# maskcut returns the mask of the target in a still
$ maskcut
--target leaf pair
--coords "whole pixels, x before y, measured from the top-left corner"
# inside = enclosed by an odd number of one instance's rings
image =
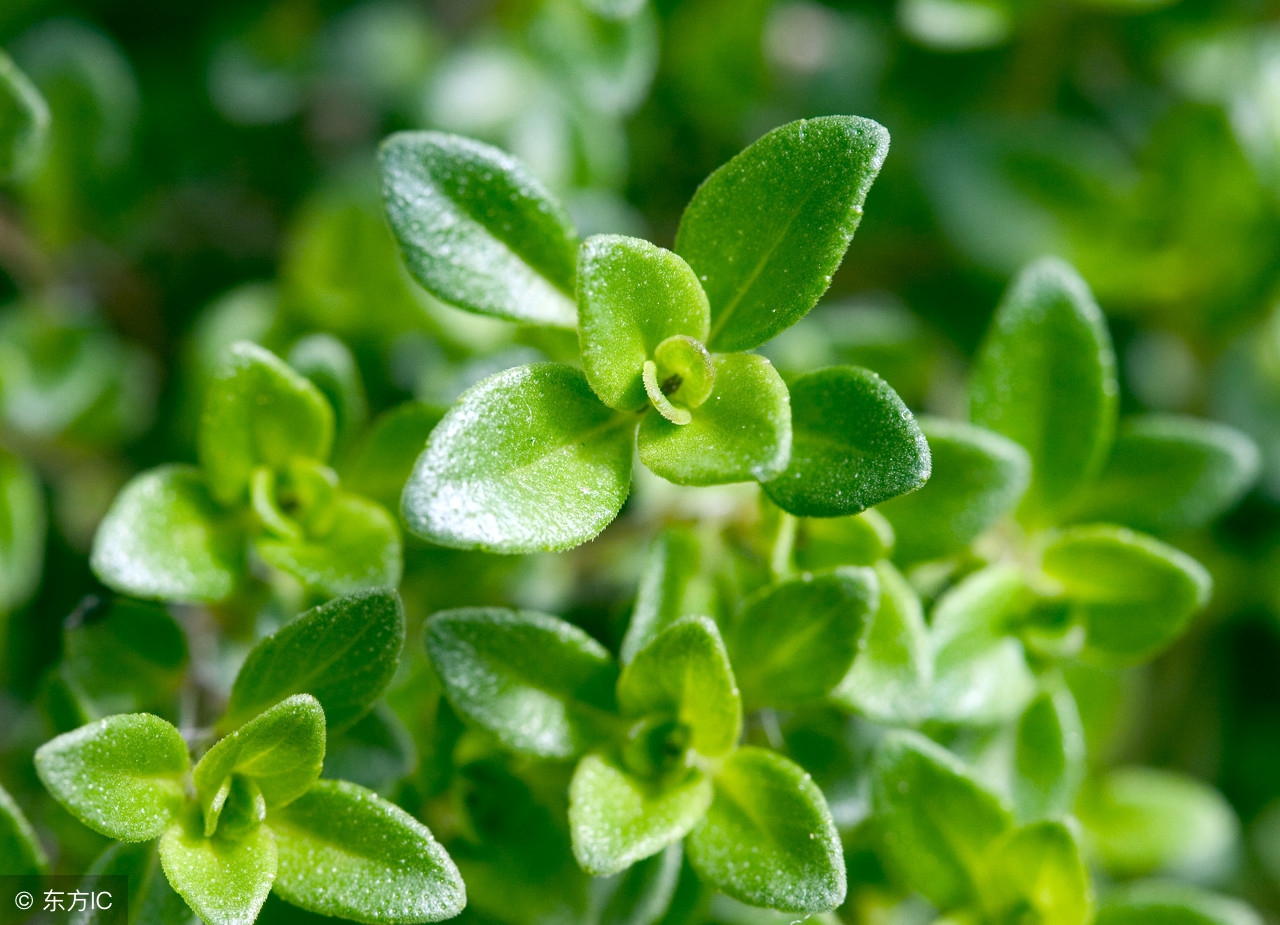
[[[751,904],[807,913],[833,908],[844,899],[844,857],[823,795],[800,768],[778,755],[753,748],[737,749],[743,709],[726,650],[713,621],[689,616],[654,628],[651,637],[630,640],[635,652],[620,672],[605,649],[576,627],[550,616],[490,609],[450,611],[432,616],[427,629],[427,648],[451,704],[466,719],[491,732],[507,749],[544,758],[579,758],[569,790],[569,821],[574,854],[584,869],[597,876],[618,873],[686,838],[688,856],[701,877],[719,890]]]
[[[91,562],[96,575],[109,586],[137,597],[185,601],[222,601],[244,580],[246,543],[262,561],[297,578],[307,587],[328,595],[397,584],[402,570],[399,530],[388,513],[376,504],[342,490],[326,463],[334,440],[334,413],[327,399],[312,382],[260,347],[244,342],[233,345],[209,388],[198,437],[199,468],[175,464],[144,472],[123,487],[95,536]]]

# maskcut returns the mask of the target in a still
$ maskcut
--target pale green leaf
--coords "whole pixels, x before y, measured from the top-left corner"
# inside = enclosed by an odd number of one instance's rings
[[[198,812],[193,811],[165,832],[159,843],[159,853],[164,872],[172,887],[207,925],[252,925],[269,893],[277,872],[277,849],[275,837],[266,826],[259,825],[237,840],[204,837]]]
[[[1086,757],[1083,725],[1074,699],[1066,685],[1054,684],[1030,702],[1018,723],[1014,760],[1013,791],[1014,806],[1020,819],[1056,818],[1070,811],[1084,774]]]
[[[1012,831],[994,846],[987,861],[987,874],[984,884],[984,904],[994,921],[1012,921],[1035,922],[1041,925],[1085,925],[1091,920],[1092,890],[1080,847],[1072,829],[1059,821],[1041,821]]]
[[[128,902],[128,925],[199,925],[199,919],[183,899],[173,889],[163,872],[156,841],[142,843],[112,843],[90,866],[85,876],[88,883],[100,876],[122,876],[127,878]],[[82,911],[78,910],[69,917],[70,925],[121,925],[113,900],[111,910],[96,909],[91,905]]]
[[[1265,921],[1253,908],[1236,898],[1203,890],[1187,884],[1168,881],[1146,881],[1127,886],[1109,894],[1098,910],[1094,925],[1261,925]]]

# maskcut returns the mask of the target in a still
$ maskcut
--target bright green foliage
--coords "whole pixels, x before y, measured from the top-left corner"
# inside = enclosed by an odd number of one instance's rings
[[[1106,661],[1128,663],[1149,657],[1180,635],[1192,614],[1207,602],[1211,586],[1210,576],[1200,564],[1172,547],[1122,528],[1093,526],[1068,529],[1049,538],[1041,563],[1045,574],[1060,584],[1073,622],[1084,627],[1089,653]]]
[[[410,531],[444,545],[511,553],[570,548],[595,536],[617,515],[629,492],[634,421],[612,412],[597,399],[580,371],[562,364],[546,363],[512,369],[492,376],[470,389],[436,427],[405,488],[402,511]]]
[[[870,120],[843,115],[793,122],[767,134],[714,173],[701,186],[683,215],[675,248],[703,282],[711,308],[710,348],[721,350],[744,350],[759,346],[806,315],[826,290],[861,220],[863,202],[888,152],[888,132]]]
[[[995,921],[1032,921],[1049,925],[1084,925],[1091,920],[1091,886],[1080,846],[1071,828],[1059,821],[1042,821],[1012,831],[994,845],[986,861],[988,872],[984,885],[984,903]]]
[[[368,402],[355,358],[349,348],[340,340],[328,334],[311,334],[297,341],[289,352],[287,360],[290,368],[308,379],[324,396],[333,412],[334,420],[335,443],[345,446],[366,424],[368,416]]]
[[[127,714],[108,717],[52,740],[39,748],[34,761],[42,783],[76,818],[97,831],[121,841],[145,841],[156,837],[167,828],[183,803],[183,779],[189,768],[188,748],[176,728],[151,714]]]
[[[366,713],[388,685],[399,664],[405,633],[403,606],[395,593],[375,590],[340,598],[305,613],[258,644],[249,654],[236,677],[224,721],[229,728],[238,727],[267,708],[293,694],[310,693],[321,705],[329,732],[347,727]]]
[[[125,843],[117,842],[108,847],[89,867],[88,877],[102,874],[127,876],[130,910],[130,922],[167,922],[176,925],[197,925],[198,920],[183,898],[176,893],[164,874],[156,843]],[[90,911],[74,920],[77,925],[99,925],[110,920],[110,910]]]
[[[384,200],[389,220],[411,273],[427,290],[441,300],[471,311],[537,323],[571,327],[575,321],[573,298],[577,236],[566,213],[539,181],[515,159],[495,148],[470,140],[433,131],[395,134],[383,143],[381,154]]]
[[[1259,925],[1263,920],[1252,908],[1238,900],[1175,882],[1145,881],[1123,888],[1112,895],[1099,908],[1095,922],[1099,925]]]
[[[0,871],[12,876],[27,876],[45,873],[48,869],[48,859],[32,827],[13,798],[4,788],[0,786]]]
[[[1080,521],[1104,521],[1156,533],[1170,533],[1204,525],[1236,503],[1257,477],[1260,461],[1258,448],[1240,432],[1219,424],[1174,415],[1151,415],[1122,421],[1112,452],[1104,471],[1071,511],[1072,519]]]
[[[272,887],[277,871],[277,852],[275,839],[268,829],[258,825],[247,835],[238,839],[210,838],[203,836],[197,815],[188,814],[187,818],[167,830],[159,842],[159,852],[165,875],[174,889],[200,918],[211,925],[234,925],[255,920]]]
[[[865,629],[879,606],[879,582],[875,572],[867,568],[843,567],[827,573],[809,574],[767,588],[745,605],[726,641],[747,706],[787,706],[820,700],[844,678],[851,668]]]
[[[39,584],[45,535],[45,510],[38,480],[34,472],[17,457],[0,448],[0,617],[26,602]]]
[[[644,646],[679,618],[709,611],[711,591],[703,575],[705,556],[702,545],[694,531],[679,527],[668,527],[654,540],[649,550],[639,586],[636,601],[620,651],[620,662],[627,665]]]
[[[476,608],[437,613],[427,625],[426,648],[455,710],[495,734],[505,746],[515,751],[543,757],[569,758],[579,754],[600,738],[613,704],[617,670],[606,650],[579,629],[555,618],[538,613]]]
[[[765,491],[781,508],[799,516],[832,517],[855,514],[924,485],[931,473],[930,449],[913,416],[890,386],[873,372],[855,367],[834,367],[803,375],[791,385],[793,441],[790,462],[784,471],[765,484]]]
[[[970,408],[973,421],[1022,445],[1031,456],[1032,478],[1020,514],[1036,525],[1060,510],[1087,478],[1103,467],[1114,434],[1118,386],[1115,380],[1115,360],[1103,317],[1086,284],[1072,268],[1056,260],[1041,260],[1023,270],[1002,301],[975,366],[970,387]]]
[[[38,90],[5,52],[0,51],[0,181],[23,178],[33,170],[41,158],[46,144],[50,119],[48,106]]]
[[[798,522],[792,552],[796,567],[802,570],[816,571],[846,565],[871,565],[891,555],[895,542],[893,526],[875,509],[862,514],[835,518],[805,519]]]
[[[373,421],[366,436],[360,441],[341,472],[343,482],[351,490],[372,499],[390,511],[398,510],[402,492],[416,461],[433,429],[441,420],[442,412],[424,403],[407,402],[389,410]]]
[[[776,753],[756,748],[743,748],[733,753],[716,774],[715,798],[706,816],[691,833],[688,843],[689,858],[701,877],[726,894],[745,902],[791,912],[815,913],[840,905],[846,894],[846,877],[839,837],[822,793],[802,769]]]
[[[1085,772],[1085,745],[1083,728],[1074,698],[1065,686],[1054,685],[1040,694],[1030,703],[1018,722],[1014,766],[1013,797],[1018,816],[1023,820],[1058,817],[1070,810]]]

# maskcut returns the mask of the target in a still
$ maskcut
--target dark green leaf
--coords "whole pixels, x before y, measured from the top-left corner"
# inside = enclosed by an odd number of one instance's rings
[[[583,366],[590,386],[606,405],[623,411],[638,410],[648,401],[641,369],[665,339],[680,334],[702,341],[707,340],[709,312],[705,295],[691,269],[679,256],[643,240],[616,235],[602,235],[587,239],[581,246],[578,261],[578,317]]]
[[[269,818],[279,851],[279,870],[274,889],[287,901],[309,911],[375,925],[406,925],[443,920],[459,914],[466,901],[465,886],[451,858],[422,823],[372,792],[347,782],[320,781],[299,799]]]
[[[669,846],[657,855],[636,864],[618,878],[600,916],[600,925],[656,925],[670,909],[677,889],[684,858],[682,846],[678,843]]]
[[[1167,533],[1202,526],[1236,504],[1256,478],[1261,464],[1257,445],[1238,430],[1217,423],[1172,415],[1150,415],[1122,421],[1110,458],[1098,481],[1088,488],[1078,504],[1071,508],[1072,519],[1083,521],[1095,520],[1115,523],[1150,532]]]
[[[452,706],[464,717],[494,734],[505,747],[518,752],[552,758],[570,758],[588,749],[612,723],[617,670],[608,652],[579,628],[548,615],[491,608],[474,608],[440,612],[427,622],[426,647]]]
[[[690,410],[691,422],[680,425],[650,411],[641,422],[638,444],[641,461],[653,472],[674,483],[684,485],[709,485],[772,478],[786,466],[792,444],[791,415],[787,387],[767,359],[759,355],[742,353],[713,356],[714,390],[704,403]]]
[[[0,181],[25,177],[34,170],[43,155],[48,135],[50,116],[47,104],[37,89],[6,53],[0,50]]]
[[[759,346],[803,317],[825,292],[859,224],[865,197],[888,152],[889,134],[876,122],[847,115],[797,121],[774,129],[716,171],[702,184],[683,215],[674,249],[693,267],[708,294],[713,318],[709,346],[719,351],[744,350]]]
[[[265,826],[256,826],[238,840],[204,837],[198,811],[189,811],[184,820],[175,824],[166,831],[159,844],[159,853],[165,875],[174,889],[207,925],[244,925],[255,920],[272,887],[277,871],[277,841]]]
[[[701,543],[693,529],[673,525],[664,529],[651,545],[641,577],[636,601],[620,651],[620,660],[624,665],[630,663],[635,654],[680,617],[711,612],[711,587],[702,572],[704,556]]]
[[[404,486],[413,469],[414,463],[424,448],[431,432],[441,419],[442,412],[427,404],[411,400],[384,413],[373,422],[367,434],[357,446],[341,472],[343,485],[350,491],[370,498],[389,510],[398,511]]]
[[[763,486],[773,502],[794,515],[809,517],[834,517],[855,514],[924,485],[930,476],[931,458],[928,444],[913,416],[893,389],[874,372],[856,367],[842,365],[810,373],[796,379],[791,386],[794,437],[790,460],[785,470]]]
[[[748,601],[727,637],[728,651],[747,707],[801,705],[822,699],[849,673],[870,617],[879,607],[880,588],[876,573],[869,568],[843,567],[827,573],[809,574],[767,588]]]
[[[934,418],[920,418],[919,425],[928,442],[933,471],[927,485],[912,494],[890,500],[877,509],[891,522],[896,537],[895,560],[905,563],[938,558],[962,550],[1015,507],[1028,487],[1031,472],[1029,455],[1019,444],[977,426]]]
[[[329,334],[318,333],[303,337],[294,344],[288,355],[288,365],[311,381],[325,397],[334,412],[335,437],[340,447],[346,447],[351,439],[364,428],[368,417],[368,400],[355,358],[346,344]]]
[[[151,714],[126,714],[108,717],[55,738],[36,750],[35,767],[45,787],[69,812],[90,828],[121,841],[146,841],[166,830],[185,797],[184,778],[189,766],[188,747],[175,727]]]
[[[36,590],[41,576],[46,526],[45,507],[39,481],[34,471],[17,457],[0,448],[0,617],[25,603]]]
[[[405,619],[400,599],[394,591],[371,591],[336,599],[306,612],[255,646],[239,671],[232,689],[223,728],[234,729],[290,695],[304,693],[314,696],[321,705],[329,731],[345,728],[365,714],[387,687],[399,664],[405,633]]]
[[[594,538],[612,521],[626,499],[630,484],[634,417],[617,415],[598,400],[581,372],[564,364],[542,363],[508,370],[488,378],[465,393],[434,431],[405,488],[402,510],[411,532],[442,545],[509,553],[567,549]]]
[[[691,769],[675,782],[642,780],[606,754],[592,753],[582,758],[574,773],[569,792],[569,823],[575,857],[583,869],[595,876],[609,876],[627,869],[637,862],[654,855],[683,838],[704,816],[712,800],[712,783],[701,771]]]
[[[1088,652],[1103,661],[1132,664],[1147,659],[1182,634],[1193,614],[1207,602],[1212,583],[1209,573],[1197,562],[1175,548],[1123,528],[1099,525],[1071,528],[1050,537],[1041,561],[1045,574],[1059,583],[1077,621],[1085,627]]]
[[[1205,891],[1190,885],[1172,882],[1148,881],[1128,886],[1110,894],[1098,910],[1094,925],[1262,925],[1264,919],[1247,904],[1232,897]]]
[[[10,794],[0,785],[0,871],[9,876],[31,876],[45,873],[48,868],[48,860],[34,830]]]
[[[380,155],[386,213],[411,274],[435,297],[464,309],[528,322],[571,327],[576,322],[573,300],[577,237],[567,214],[544,187],[523,165],[506,153],[476,141],[437,132],[401,132],[384,141]]]
[[[704,756],[718,756],[730,751],[736,744],[741,731],[742,703],[725,648],[715,624],[707,617],[688,617],[678,620],[652,639],[623,670],[617,686],[618,705],[624,715],[635,717],[659,714],[672,716],[690,730],[690,746]]]
[[[998,838],[1012,827],[1013,818],[997,797],[979,785],[953,755],[926,738],[910,731],[891,731],[880,744],[871,769],[873,811],[887,861],[900,878],[942,910],[956,908],[977,901],[983,873],[982,861]]]
[[[1018,722],[1013,783],[1014,804],[1020,819],[1056,818],[1070,811],[1086,767],[1084,731],[1074,699],[1066,685],[1055,684],[1031,701]]]
[[[163,606],[118,598],[107,605],[89,597],[67,620],[63,637],[63,673],[92,703],[99,716],[168,708],[184,680],[188,661],[186,637],[181,627]]]
[[[113,589],[136,597],[175,601],[218,601],[228,597],[239,583],[243,569],[243,538],[236,521],[213,501],[200,472],[191,466],[163,466],[138,475],[120,491],[95,534],[91,563],[95,575]]]
[[[984,905],[994,921],[1031,921],[1045,925],[1084,925],[1091,920],[1092,890],[1080,847],[1071,828],[1058,821],[1042,821],[1012,831],[994,846],[987,861],[987,877],[984,885]]]
[[[397,781],[409,776],[418,765],[413,736],[387,704],[377,704],[372,710],[346,729],[327,738],[323,775],[327,779],[344,780],[372,789],[385,791]]]
[[[1115,359],[1105,321],[1084,280],[1067,264],[1049,258],[1032,263],[1016,278],[1001,303],[975,365],[969,389],[972,421],[1022,444],[1031,456],[1032,478],[1020,512],[1034,523],[1043,523],[1068,501],[1079,486],[1103,466],[1114,435],[1118,388],[1115,377]]]
[[[833,909],[845,900],[846,872],[840,840],[822,793],[803,769],[774,752],[748,747],[737,750],[724,761],[715,778],[715,798],[705,818],[693,830],[686,844],[690,861],[702,878],[731,897],[750,904],[792,912],[814,913]]]

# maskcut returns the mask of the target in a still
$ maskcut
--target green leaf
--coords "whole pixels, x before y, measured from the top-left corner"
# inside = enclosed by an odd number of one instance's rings
[[[1030,457],[1018,443],[974,425],[933,418],[920,418],[919,425],[928,442],[932,463],[932,474],[927,485],[912,494],[890,500],[877,509],[891,522],[896,537],[895,560],[907,563],[939,558],[963,550],[1015,507],[1028,487],[1031,474]]]
[[[294,344],[288,355],[288,365],[313,383],[325,397],[334,413],[334,425],[337,442],[344,447],[364,428],[368,417],[368,402],[356,359],[346,344],[329,334],[318,333],[304,336]]]
[[[1150,532],[1169,533],[1203,526],[1236,504],[1256,479],[1261,464],[1258,446],[1241,432],[1218,423],[1173,415],[1147,415],[1122,422],[1110,457],[1097,482],[1089,487],[1071,513],[1073,520],[1110,522]]]
[[[684,485],[709,485],[772,478],[786,466],[792,443],[791,409],[786,385],[767,359],[757,354],[731,354],[713,356],[714,390],[706,401],[691,410],[691,422],[680,426],[658,414],[648,413],[641,422],[638,444],[641,461],[654,473],[674,483]]]
[[[847,565],[873,565],[888,557],[894,548],[895,538],[892,525],[874,509],[857,515],[833,518],[806,518],[799,521],[793,548],[795,566],[801,570],[817,571]]]
[[[625,716],[640,717],[655,714],[672,716],[690,730],[690,746],[702,755],[713,757],[727,753],[736,745],[742,726],[742,703],[725,648],[715,624],[707,617],[686,617],[675,622],[651,640],[623,670],[617,686],[618,706]]]
[[[443,920],[459,914],[466,902],[465,886],[451,858],[422,823],[371,791],[346,782],[320,781],[299,799],[268,819],[278,845],[279,869],[274,890],[287,901],[311,912],[377,925],[406,925]]]
[[[387,687],[398,668],[405,635],[405,616],[399,596],[393,591],[371,591],[336,599],[306,612],[254,647],[241,667],[232,689],[222,728],[235,728],[293,694],[310,694],[320,702],[329,732],[347,727],[364,715]]]
[[[1146,660],[1181,635],[1193,614],[1207,602],[1212,584],[1209,574],[1198,562],[1171,546],[1120,527],[1100,525],[1069,528],[1049,538],[1041,563],[1044,573],[1059,584],[1076,620],[1086,628],[1088,652],[1103,662],[1129,664]]]
[[[16,456],[0,448],[0,617],[25,603],[34,593],[39,585],[43,562],[46,527],[45,505],[39,481],[33,469]]]
[[[582,630],[557,618],[538,613],[490,608],[470,608],[437,613],[427,621],[426,648],[452,706],[464,717],[494,734],[505,747],[514,751],[542,757],[568,759],[585,751],[612,725],[617,669],[609,653]]]
[[[142,843],[112,843],[89,867],[84,879],[89,883],[102,876],[122,876],[127,878],[129,915],[127,925],[198,925],[199,921],[188,905],[174,890],[163,873],[156,841]],[[69,925],[122,925],[116,912],[91,908],[71,916]]]
[[[984,884],[984,904],[994,921],[1036,922],[1042,925],[1084,925],[1091,920],[1091,886],[1080,848],[1071,828],[1058,821],[1041,821],[1012,831],[995,845],[987,862],[987,878]]]
[[[493,147],[472,140],[437,132],[400,132],[383,142],[380,154],[384,202],[388,219],[410,272],[433,296],[467,310],[538,324],[572,327],[576,320],[573,300],[577,237],[567,213],[540,182],[516,159]]]
[[[17,804],[7,791],[0,785],[0,869],[6,876],[34,876],[48,871],[48,860],[35,832]]]
[[[705,342],[709,326],[709,310],[704,292],[690,267],[677,255],[641,239],[614,235],[601,235],[584,240],[578,255],[578,317],[583,366],[589,383],[602,402],[615,409],[627,411],[642,408],[648,400],[641,373],[645,362],[654,358],[655,349],[670,336],[683,335]]]
[[[1264,920],[1253,908],[1235,898],[1202,890],[1190,885],[1171,882],[1149,881],[1131,885],[1111,893],[1100,907],[1094,921],[1096,925],[1262,925]]]
[[[147,471],[133,478],[119,493],[95,534],[90,562],[95,575],[113,589],[136,597],[175,601],[219,601],[229,596],[239,583],[243,572],[243,539],[238,524],[212,498],[199,470],[189,466],[170,465]]]
[[[703,818],[712,801],[712,782],[700,771],[691,768],[675,782],[642,780],[606,754],[592,753],[581,759],[574,773],[569,792],[569,822],[574,854],[582,868],[594,876],[611,876],[679,841]]]
[[[698,875],[717,889],[742,902],[792,912],[814,913],[836,908],[846,896],[846,871],[840,840],[822,793],[803,769],[774,752],[748,747],[737,750],[724,761],[715,777],[715,798],[705,818],[694,828],[686,843],[689,858]]]
[[[252,781],[258,788],[269,812],[277,809],[300,797],[320,776],[325,750],[325,717],[319,701],[307,694],[299,694],[287,698],[248,722],[213,746],[195,766],[193,780],[205,818],[205,833],[212,836],[218,828],[219,818],[228,796],[229,780],[233,775]]]
[[[1087,782],[1076,803],[1076,813],[1086,831],[1086,840],[1093,855],[1110,875],[1123,878],[1162,874],[1201,881],[1213,880],[1229,871],[1239,846],[1240,824],[1229,803],[1215,789],[1184,775],[1150,768],[1130,767],[1113,770],[1103,778]]]
[[[809,517],[834,517],[854,514],[920,487],[930,478],[931,460],[929,447],[914,417],[888,383],[869,370],[839,365],[800,376],[791,385],[794,438],[790,460],[785,470],[764,485],[764,490],[776,504],[794,515]]]
[[[971,420],[1022,445],[1031,456],[1032,480],[1019,512],[1037,525],[1046,521],[1104,464],[1114,433],[1118,391],[1113,350],[1104,318],[1085,282],[1070,266],[1052,258],[1032,263],[1020,273],[1002,300],[976,361],[969,389]]]
[[[356,722],[340,732],[327,738],[323,775],[327,779],[343,780],[376,790],[389,791],[398,781],[411,775],[419,765],[413,735],[387,703],[380,703]]]
[[[35,754],[35,767],[47,791],[75,817],[96,831],[122,841],[145,841],[156,837],[168,827],[185,797],[184,778],[189,766],[188,748],[176,727],[151,714],[126,714],[108,717],[62,735],[42,745]]]
[[[889,134],[874,121],[848,116],[831,116],[789,123],[768,133],[713,173],[698,189],[682,217],[674,249],[690,264],[705,288],[712,312],[710,347],[718,351],[745,350],[761,345],[805,316],[826,290],[861,219],[864,200],[888,152]]]
[[[879,605],[869,620],[860,649],[850,670],[831,692],[830,699],[839,706],[864,714],[873,721],[891,725],[916,724],[930,714],[929,698],[932,669],[928,631],[920,598],[904,577],[886,561],[875,566],[880,588]]]
[[[640,580],[636,602],[620,650],[620,661],[625,665],[632,661],[636,653],[679,618],[710,611],[712,592],[707,579],[702,573],[704,555],[701,542],[692,528],[672,526],[664,529],[651,544]]]
[[[1078,709],[1069,689],[1064,684],[1054,684],[1030,702],[1018,723],[1014,762],[1013,797],[1018,816],[1023,820],[1058,817],[1070,811],[1084,774],[1086,757],[1084,731]]]
[[[657,855],[633,865],[628,871],[617,879],[616,884],[600,914],[600,925],[657,925],[670,910],[678,886],[684,859],[682,845],[677,843],[669,846]]]
[[[402,507],[410,532],[442,545],[507,553],[568,549],[594,538],[614,519],[629,493],[635,419],[617,415],[598,400],[581,372],[564,364],[542,363],[515,368],[489,377],[467,391],[434,431],[405,488]]]
[[[254,551],[266,563],[295,577],[308,588],[329,596],[349,594],[371,588],[395,587],[399,584],[403,571],[403,552],[399,529],[392,515],[378,504],[340,490],[314,526],[300,539],[265,536],[254,542]]]
[[[189,811],[184,820],[170,827],[159,841],[159,853],[165,875],[174,889],[207,925],[244,925],[254,922],[271,889],[277,870],[277,849],[275,837],[265,826],[253,827],[242,839],[233,840],[221,837],[204,838],[198,812]]]
[[[417,401],[409,401],[390,409],[374,420],[366,436],[358,443],[346,464],[341,470],[342,484],[350,491],[374,500],[388,510],[399,510],[401,495],[413,469],[414,463],[426,445],[429,435],[442,418],[442,412],[431,406]]]
[[[7,54],[0,50],[0,181],[24,178],[36,168],[43,155],[48,139],[50,116],[46,102],[29,78],[18,68]]]
[[[876,572],[869,568],[843,567],[827,573],[809,574],[765,588],[746,603],[725,640],[746,707],[781,707],[801,705],[823,699],[850,671],[869,620],[879,606],[880,587]]]
[[[886,861],[904,882],[942,910],[960,907],[978,900],[984,857],[998,838],[1012,827],[1012,817],[997,797],[978,784],[951,753],[917,733],[893,730],[884,737],[873,761],[871,772],[872,801]]]
[[[334,439],[334,413],[327,400],[316,386],[266,349],[242,340],[231,346],[209,385],[198,433],[198,455],[213,496],[225,504],[245,501],[253,471],[262,465],[279,471],[295,456],[322,462],[327,461]]]

